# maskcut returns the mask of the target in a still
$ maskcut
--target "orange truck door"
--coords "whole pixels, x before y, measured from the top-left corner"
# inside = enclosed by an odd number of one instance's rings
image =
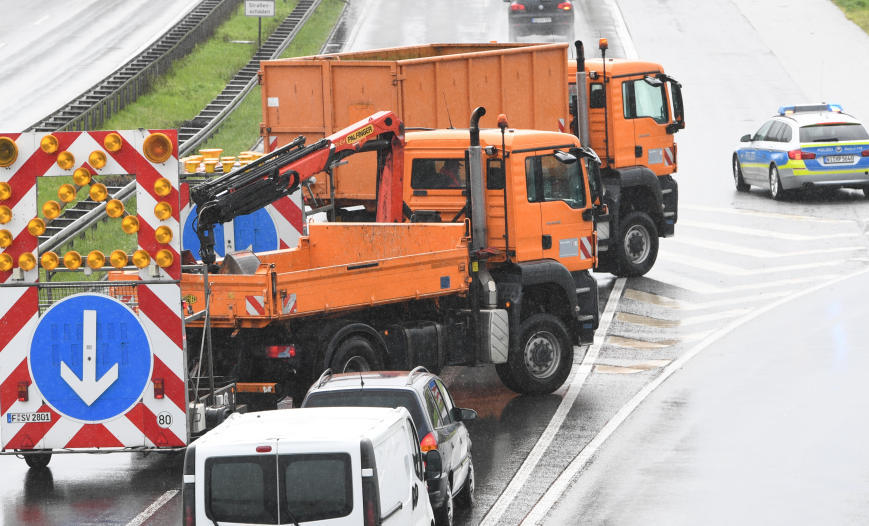
[[[626,121],[633,124],[634,156],[636,165],[646,166],[657,175],[666,175],[675,172],[675,160],[674,135],[667,133],[667,127],[671,120],[669,113],[669,101],[664,82],[652,76],[638,76],[634,78],[625,79],[622,83],[622,91],[623,115]]]
[[[541,238],[542,257],[559,261],[571,271],[590,269],[594,263],[593,221],[583,219],[583,211],[590,208],[589,193],[581,162],[572,156],[566,155],[560,160],[555,154],[540,152],[540,154],[527,157],[525,161],[529,200],[540,204]]]

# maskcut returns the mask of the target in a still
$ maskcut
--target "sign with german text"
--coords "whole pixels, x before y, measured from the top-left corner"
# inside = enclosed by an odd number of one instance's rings
[[[245,15],[251,17],[275,17],[275,4],[274,0],[245,0]]]

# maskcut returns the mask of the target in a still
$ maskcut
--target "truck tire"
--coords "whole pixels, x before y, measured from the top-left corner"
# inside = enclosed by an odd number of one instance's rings
[[[50,461],[52,454],[50,453],[39,453],[37,454],[32,454],[24,455],[24,459],[29,468],[34,469],[43,469],[47,467]]]
[[[506,387],[522,394],[547,394],[553,392],[563,384],[570,372],[573,360],[573,346],[566,327],[562,321],[552,314],[540,313],[532,316],[523,321],[519,329],[519,339],[518,352],[511,353],[506,364],[509,381],[498,371]]]
[[[382,355],[371,341],[360,335],[351,335],[343,340],[336,349],[330,363],[331,370],[336,373],[345,372],[354,372],[376,370],[383,369],[383,362]]]
[[[617,264],[616,276],[629,277],[642,276],[650,270],[656,261],[659,244],[657,227],[647,213],[639,211],[629,212],[623,219],[620,234],[615,244],[615,249]]]

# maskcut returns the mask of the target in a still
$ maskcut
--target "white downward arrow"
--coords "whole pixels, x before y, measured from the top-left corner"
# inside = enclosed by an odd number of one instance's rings
[[[96,376],[96,311],[85,309],[83,323],[83,367],[81,380],[62,360],[61,365],[61,377],[84,402],[89,406],[93,404],[118,378],[118,367],[117,363],[97,381]]]

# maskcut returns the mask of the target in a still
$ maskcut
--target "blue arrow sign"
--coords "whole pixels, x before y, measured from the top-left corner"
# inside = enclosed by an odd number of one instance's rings
[[[266,209],[260,209],[250,214],[239,216],[234,219],[234,246],[240,250],[251,247],[254,252],[261,252],[279,249],[277,227]],[[188,215],[182,230],[182,249],[191,251],[198,260],[200,244],[193,225],[197,215],[197,208],[195,204]],[[224,224],[218,224],[214,226],[215,252],[221,257],[225,256]]]
[[[110,297],[96,294],[80,294],[65,298],[48,309],[40,319],[31,341],[29,361],[32,378],[47,403],[59,413],[78,420],[90,422],[104,421],[126,412],[139,401],[150,379],[153,359],[147,335],[133,311],[122,303]]]

